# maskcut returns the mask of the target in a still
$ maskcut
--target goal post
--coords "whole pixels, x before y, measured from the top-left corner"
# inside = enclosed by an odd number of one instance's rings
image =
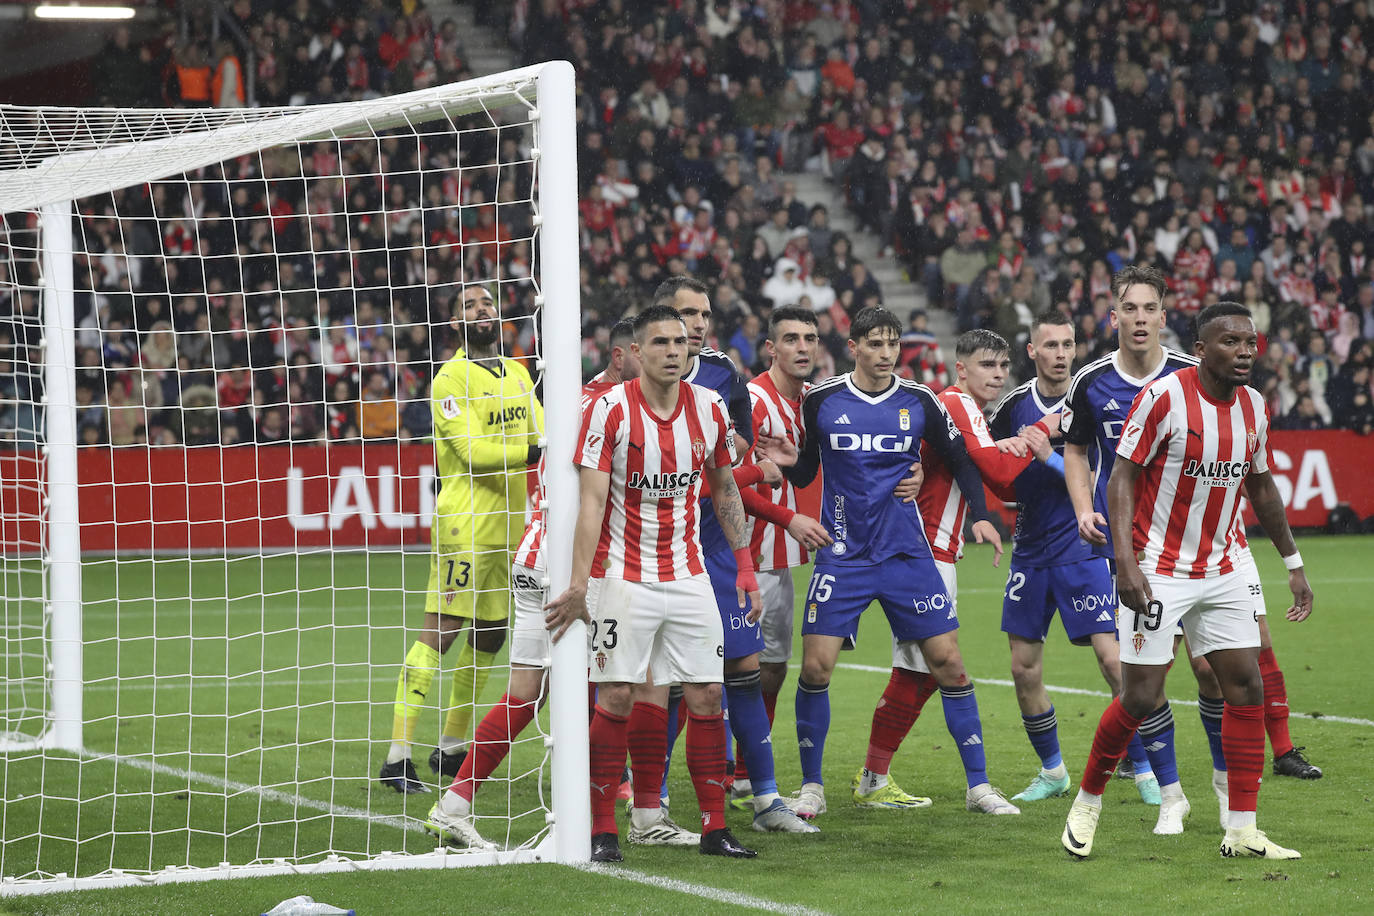
[[[447,323],[462,288],[478,282],[495,291],[506,352],[524,361],[544,402],[546,588],[554,595],[567,587],[578,495],[574,456],[582,381],[574,69],[561,60],[402,95],[311,107],[228,111],[0,108],[0,292],[14,316],[0,343],[19,383],[0,419],[0,575],[7,675],[0,735],[0,895],[255,875],[549,861],[583,863],[590,857],[585,628],[579,621],[552,650],[546,705],[473,803],[478,824],[497,851],[438,850],[421,825],[447,780],[424,770],[447,704],[468,702],[475,724],[506,687],[506,654],[476,666],[491,683],[459,698],[455,650],[438,665],[413,754],[431,792],[404,796],[378,784],[399,672],[425,608],[437,469],[429,415],[429,377],[463,341]]]

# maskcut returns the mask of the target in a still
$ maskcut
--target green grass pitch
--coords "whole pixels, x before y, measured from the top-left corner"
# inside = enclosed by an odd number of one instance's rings
[[[98,757],[10,752],[4,768],[3,874],[94,873],[110,867],[149,871],[189,860],[196,864],[429,849],[433,842],[413,828],[435,796],[402,797],[372,781],[386,751],[396,671],[422,611],[426,556],[342,554],[259,558],[93,561],[85,569],[85,743]],[[1278,658],[1287,676],[1294,738],[1327,773],[1317,783],[1267,776],[1261,794],[1260,825],[1306,857],[1291,863],[1221,860],[1208,754],[1195,707],[1176,702],[1180,769],[1194,812],[1181,838],[1151,835],[1155,815],[1124,781],[1110,786],[1092,860],[1071,862],[1057,842],[1069,799],[1027,805],[1021,817],[989,818],[964,811],[962,769],[934,700],[894,761],[893,774],[907,790],[934,797],[934,808],[907,812],[857,811],[848,802],[848,781],[862,760],[872,708],[885,683],[890,643],[880,613],[866,614],[860,649],[844,656],[832,686],[832,722],[825,771],[830,808],[816,837],[757,835],[738,811],[729,815],[734,831],[761,852],[754,862],[707,860],[689,850],[626,848],[627,870],[788,906],[828,912],[944,911],[1105,912],[1139,907],[1159,910],[1337,912],[1374,911],[1373,690],[1365,671],[1374,538],[1304,538],[1301,542],[1318,602],[1312,620],[1298,626],[1281,619],[1287,579],[1270,546],[1257,543]],[[258,913],[299,892],[370,914],[410,911],[718,912],[726,902],[556,866],[257,879],[0,900],[0,913]],[[960,566],[961,645],[978,694],[992,779],[1010,795],[1021,789],[1037,769],[1009,685],[1006,639],[998,630],[1004,569],[993,570],[988,549],[974,546]],[[541,741],[536,735],[516,748],[511,769],[477,795],[487,837],[513,845],[538,835]],[[1076,783],[1105,698],[1053,691],[1066,760]],[[1104,689],[1089,651],[1068,646],[1056,624],[1045,653],[1047,683],[1084,692]],[[774,731],[780,785],[790,792],[799,782],[789,679]],[[674,813],[690,824],[695,805],[679,748],[670,778]],[[416,758],[421,771],[440,726],[437,708],[420,722]],[[1168,694],[1176,700],[1195,699],[1195,685],[1186,667],[1171,674]],[[500,697],[503,674],[497,671],[483,696],[488,704]],[[430,699],[448,696],[441,678]]]

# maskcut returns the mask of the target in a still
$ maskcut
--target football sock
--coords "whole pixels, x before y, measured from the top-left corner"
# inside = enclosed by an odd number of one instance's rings
[[[1130,715],[1122,706],[1119,698],[1114,698],[1103,713],[1097,727],[1082,781],[1079,798],[1083,800],[1084,794],[1091,796],[1101,796],[1107,783],[1111,779],[1126,748],[1141,721]]]
[[[439,747],[446,752],[464,746],[477,701],[480,697],[490,673],[496,653],[480,651],[465,641],[459,655],[457,668],[452,677],[448,710]]]
[[[795,706],[796,724],[803,783],[823,783],[821,769],[825,741],[830,721],[830,706],[827,685],[813,685],[798,677]]]
[[[1179,782],[1175,746],[1175,729],[1171,708],[1166,700],[1164,704],[1141,720],[1138,726],[1138,731],[1161,789]]]
[[[1200,719],[1207,737],[1214,770],[1227,771],[1221,737],[1224,705],[1223,698],[1212,698],[1199,693],[1198,698]]]
[[[988,782],[985,751],[981,734],[981,723],[973,684],[956,687],[940,687],[944,714],[948,731],[956,742],[964,767],[969,789]]]
[[[1133,735],[1127,747],[1126,756],[1130,759],[1135,777],[1139,781],[1153,776],[1153,771],[1147,754],[1138,734]]]
[[[775,692],[762,691],[762,695],[769,723],[771,727],[775,719],[776,707],[779,694]]]
[[[864,767],[875,775],[885,775],[889,772],[892,757],[914,725],[925,703],[939,686],[931,675],[894,666],[884,692],[875,706],[870,731],[870,739]]]
[[[498,702],[477,725],[472,745],[451,785],[451,791],[471,801],[478,785],[486,780],[507,755],[513,738],[521,733],[534,717],[537,706],[535,702],[515,699],[505,693]]]
[[[739,745],[739,758],[736,764],[735,779],[750,778],[755,798],[777,794],[770,730],[760,688],[760,675],[758,670],[725,675],[724,688],[731,708],[730,727]]]
[[[1288,727],[1289,707],[1284,676],[1276,660],[1273,649],[1260,649],[1258,661],[1263,682],[1264,696],[1264,722],[1274,757],[1280,757],[1292,750],[1293,746]]]
[[[627,717],[610,714],[598,705],[589,729],[590,785],[592,816],[592,834],[618,832],[615,811],[616,796],[627,751]]]
[[[668,736],[668,711],[651,703],[637,702],[633,706],[627,727],[627,745],[631,763],[634,792],[634,807],[657,812],[660,805],[660,788],[662,784]]]
[[[702,816],[702,834],[725,827],[724,808],[725,752],[726,739],[723,717],[719,714],[701,716],[688,712],[686,751],[687,766],[697,797]]]
[[[660,798],[666,800],[668,796],[667,779],[671,764],[671,759],[677,739],[682,733],[687,723],[687,710],[681,685],[674,685],[670,687],[666,710],[667,714],[667,740]]]
[[[1229,810],[1233,812],[1255,812],[1265,754],[1264,707],[1257,705],[1235,705],[1225,703],[1222,726],[1222,738],[1228,772]]]
[[[1023,724],[1031,744],[1041,760],[1042,768],[1048,771],[1059,767],[1063,764],[1057,733],[1057,717],[1052,705],[1050,710],[1044,713],[1030,716],[1022,715]]]
[[[410,746],[418,719],[425,706],[425,699],[434,677],[438,670],[440,659],[440,652],[417,640],[408,652],[398,679],[395,698],[392,742],[387,759],[388,764],[409,758]]]
[[[727,774],[732,774],[735,760],[733,743],[728,739],[732,732],[731,713],[726,690],[722,689],[721,698],[722,715],[726,730],[726,745],[725,756],[727,763]]]

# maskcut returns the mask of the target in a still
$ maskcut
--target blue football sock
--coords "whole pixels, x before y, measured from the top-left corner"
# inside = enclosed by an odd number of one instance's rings
[[[1127,749],[1127,756],[1131,762],[1134,774],[1138,776],[1148,773],[1152,773],[1153,769],[1138,732],[1132,737]]]
[[[748,770],[754,795],[764,795],[777,793],[771,738],[771,728],[762,696],[760,671],[756,670],[725,675],[724,694],[728,696],[732,714],[730,718],[731,731],[739,744],[739,752]]]
[[[1057,719],[1053,705],[1049,711],[1039,715],[1022,716],[1023,724],[1032,745],[1040,759],[1043,769],[1050,770],[1063,764],[1057,733]]]
[[[727,729],[727,738],[725,752],[725,756],[727,763],[727,773],[733,773],[735,757],[734,742],[727,739],[734,727],[731,722],[731,712],[728,700],[728,691],[722,688],[721,701],[723,720]]]
[[[813,685],[798,677],[795,707],[796,723],[803,783],[822,783],[822,758],[830,721],[830,706],[828,694],[828,685]]]
[[[1212,698],[1199,694],[1198,698],[1200,718],[1209,743],[1214,769],[1225,772],[1227,768],[1222,747],[1222,721],[1224,709],[1224,698]]]
[[[940,692],[947,729],[956,742],[964,767],[969,788],[988,782],[985,753],[981,732],[981,724],[973,684],[961,687],[941,687]]]
[[[1167,701],[1162,706],[1147,716],[1141,723],[1138,729],[1138,734],[1143,744],[1159,784],[1165,786],[1179,782],[1175,746],[1175,731],[1171,708]]]
[[[668,776],[676,740],[681,730],[679,726],[679,711],[683,697],[683,691],[681,685],[674,685],[670,688],[667,709],[668,717],[666,755],[663,780],[660,795],[661,799],[668,799]]]

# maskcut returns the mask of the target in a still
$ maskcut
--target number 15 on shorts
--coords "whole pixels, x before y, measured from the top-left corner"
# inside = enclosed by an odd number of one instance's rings
[[[835,577],[831,574],[817,574],[812,577],[808,591],[807,602],[806,621],[813,624],[817,621],[818,605],[828,601],[831,596]]]

